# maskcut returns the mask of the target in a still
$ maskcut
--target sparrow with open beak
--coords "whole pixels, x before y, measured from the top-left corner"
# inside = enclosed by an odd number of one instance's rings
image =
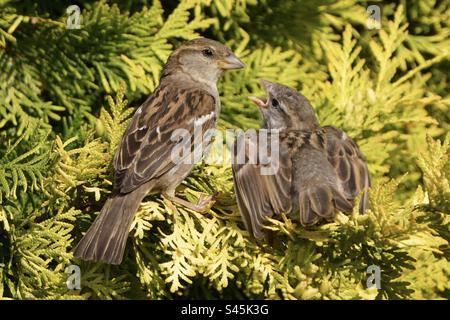
[[[355,142],[342,131],[332,126],[320,126],[314,110],[307,99],[292,88],[265,80],[260,80],[267,94],[266,98],[250,97],[251,101],[259,107],[264,121],[263,128],[279,130],[279,150],[278,169],[273,175],[263,175],[261,169],[264,164],[257,163],[233,164],[232,168],[237,202],[247,228],[254,237],[261,238],[265,235],[263,227],[269,217],[283,213],[299,212],[301,225],[313,225],[323,218],[328,221],[333,220],[337,211],[348,212],[352,211],[355,199],[359,193],[363,193],[358,210],[361,214],[368,208],[368,190],[370,186],[370,177],[363,155]],[[259,142],[248,139],[245,143],[237,144],[243,147],[235,152],[246,152],[259,148],[251,148],[246,144]],[[246,159],[252,158],[246,154]]]
[[[113,191],[100,213],[77,246],[74,255],[84,260],[101,261],[113,264],[121,264],[129,230],[135,213],[144,197],[150,193],[161,193],[167,198],[194,210],[202,211],[212,198],[202,199],[199,204],[194,204],[175,196],[175,189],[190,172],[195,164],[185,158],[174,160],[172,151],[181,142],[173,138],[175,130],[181,129],[193,136],[197,130],[204,134],[215,128],[220,110],[220,103],[216,83],[225,70],[244,68],[244,64],[225,46],[218,42],[208,39],[202,38],[189,41],[183,44],[171,54],[163,70],[159,85],[151,96],[137,109],[126,130],[114,158],[115,177]],[[189,138],[187,150],[199,147],[203,150],[207,149],[210,139],[203,139],[199,142]],[[183,156],[189,157],[190,153]]]

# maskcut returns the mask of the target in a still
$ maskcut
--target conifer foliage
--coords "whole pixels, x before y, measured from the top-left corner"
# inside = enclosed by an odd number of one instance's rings
[[[70,2],[0,0],[0,299],[63,299],[198,298],[347,299],[450,298],[450,99],[447,82],[450,60],[450,1],[375,1],[381,10],[380,30],[367,28],[369,2],[360,1],[260,0],[104,1],[75,1],[80,9],[80,28],[68,28]],[[207,213],[196,213],[154,195],[144,199],[134,220],[123,263],[118,266],[83,262],[74,258],[71,251],[97,215],[112,189],[112,157],[133,111],[156,88],[165,61],[177,44],[203,35],[226,43],[247,65],[243,71],[226,74],[218,85],[223,108],[218,129],[260,127],[259,113],[245,97],[262,93],[257,79],[264,78],[298,88],[313,103],[322,124],[339,126],[357,141],[365,155],[374,181],[370,196],[370,209],[365,215],[339,214],[335,222],[304,228],[295,217],[285,216],[270,222],[276,237],[274,244],[254,242],[244,228],[235,201],[230,165],[200,163],[178,189],[179,195],[194,202],[203,194],[220,193],[218,200]],[[72,264],[81,267],[81,288],[71,288],[67,283]],[[380,288],[367,286],[370,266],[380,269]]]

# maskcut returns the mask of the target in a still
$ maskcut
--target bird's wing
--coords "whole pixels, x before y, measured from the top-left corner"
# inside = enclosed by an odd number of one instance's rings
[[[371,183],[369,172],[362,153],[357,144],[348,136],[342,131],[332,126],[323,126],[325,145],[325,149],[328,160],[332,165],[336,173],[338,182],[346,198],[353,201],[360,192],[364,192],[359,205],[359,210],[361,214],[368,208],[368,193]]]
[[[235,142],[235,157],[239,158],[240,151],[245,153],[245,164],[239,164],[239,161],[235,158],[232,168],[235,190],[238,206],[247,228],[252,235],[256,238],[262,238],[264,235],[262,228],[268,217],[286,212],[290,212],[292,207],[291,200],[291,162],[290,157],[287,151],[284,147],[280,146],[280,155],[276,164],[272,163],[274,170],[271,172],[264,172],[264,168],[268,170],[269,164],[265,165],[256,161],[249,161],[250,157],[249,150],[258,150],[257,141],[246,136],[241,137],[246,143]],[[273,173],[271,174],[262,174],[264,173]],[[269,147],[269,155],[271,152]]]
[[[351,210],[353,204],[346,200],[340,191],[336,181],[336,174],[334,169],[327,159],[325,151],[325,140],[321,130],[315,131],[311,131],[289,130],[282,133],[280,138],[285,146],[291,153],[292,164],[295,169],[293,172],[293,189],[296,194],[292,201],[298,201],[297,205],[301,224],[306,225],[314,224],[322,218],[330,220],[335,216],[336,207],[344,211]]]
[[[122,138],[120,145],[115,155],[114,162],[115,174],[114,189],[122,193],[130,192],[149,180],[159,177],[178,165],[173,154],[174,147],[180,148],[182,144],[191,152],[191,139],[197,131],[204,135],[210,129],[214,129],[217,116],[215,107],[216,103],[215,98],[204,90],[196,89],[178,89],[166,86],[158,88],[151,97],[147,99],[135,113]],[[178,161],[184,160],[188,156],[186,152]]]

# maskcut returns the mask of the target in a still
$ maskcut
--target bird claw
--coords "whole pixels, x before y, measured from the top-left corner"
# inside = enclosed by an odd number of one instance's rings
[[[201,195],[198,202],[195,206],[197,210],[195,211],[203,212],[212,207],[212,206],[216,201],[217,197],[219,193],[217,192],[213,193],[215,194],[209,195]]]
[[[177,197],[173,195],[164,194],[164,196],[168,198],[169,200],[185,207],[189,209],[197,212],[202,213],[210,209],[215,202],[218,195],[217,191],[216,193],[215,193],[211,195],[201,195],[197,204],[194,204],[186,200]]]

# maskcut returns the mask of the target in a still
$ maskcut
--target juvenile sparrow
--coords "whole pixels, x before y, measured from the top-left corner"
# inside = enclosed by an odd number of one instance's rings
[[[113,191],[100,213],[75,249],[74,256],[85,260],[102,261],[113,264],[121,264],[129,230],[135,213],[144,197],[150,193],[162,193],[164,197],[194,210],[202,210],[212,198],[204,199],[196,205],[175,196],[175,189],[190,172],[195,164],[195,161],[173,161],[173,148],[178,147],[180,141],[172,138],[177,129],[182,129],[192,136],[198,131],[204,134],[210,129],[214,129],[220,112],[220,102],[216,83],[225,70],[243,68],[244,64],[223,44],[209,39],[201,38],[186,42],[172,53],[163,70],[159,85],[143,104],[137,109],[126,130],[114,158],[115,177]],[[195,140],[190,138],[186,140],[188,150],[200,147],[205,150],[210,141],[206,139]],[[189,155],[185,155],[181,160],[186,160]]]
[[[279,151],[278,168],[273,175],[261,175],[262,163],[233,164],[232,169],[238,206],[247,228],[255,238],[261,238],[265,235],[262,229],[268,217],[284,213],[299,212],[301,225],[311,225],[323,218],[328,221],[334,218],[337,210],[344,212],[352,211],[355,199],[362,190],[363,194],[359,206],[361,215],[368,207],[368,190],[370,186],[370,176],[363,155],[355,142],[342,131],[332,126],[320,126],[313,109],[308,100],[292,88],[265,80],[260,80],[267,94],[267,98],[250,97],[251,101],[259,107],[264,121],[264,128],[270,130],[279,129]],[[245,152],[248,160],[248,143],[258,144],[262,142],[243,137],[247,145],[242,143],[236,152]]]

